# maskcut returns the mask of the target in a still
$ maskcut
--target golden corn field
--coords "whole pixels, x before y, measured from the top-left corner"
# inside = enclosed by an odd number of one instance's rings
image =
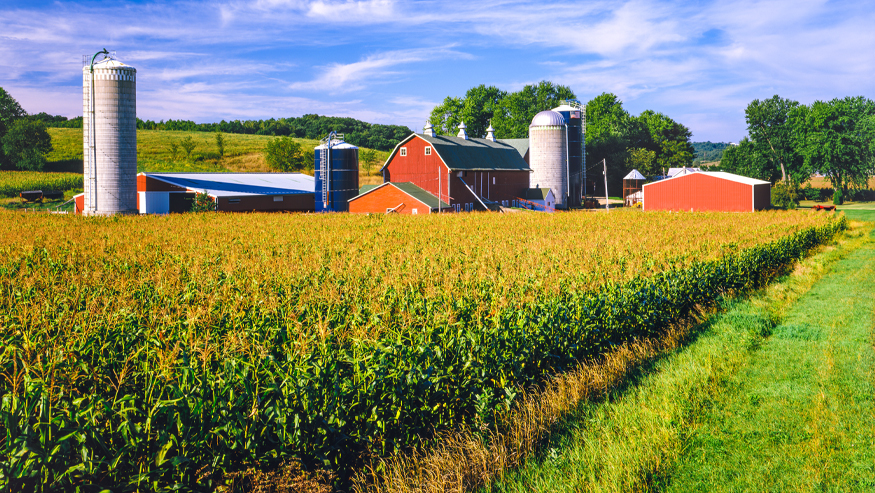
[[[804,212],[670,214],[620,210],[605,214],[468,214],[409,217],[344,215],[216,214],[97,218],[0,212],[5,231],[0,242],[0,432],[5,437],[0,454],[0,489],[69,489],[89,484],[125,491],[170,489],[213,490],[243,468],[268,470],[292,459],[333,471],[343,484],[367,457],[390,455],[422,444],[433,431],[489,421],[512,405],[518,389],[642,335],[659,334],[696,305],[713,303],[719,296],[756,287],[844,227],[844,220]]]

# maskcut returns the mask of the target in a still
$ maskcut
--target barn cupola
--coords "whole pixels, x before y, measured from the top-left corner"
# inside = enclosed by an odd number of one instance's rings
[[[423,134],[427,136],[434,137],[436,136],[434,129],[431,123],[427,121],[425,126],[424,129]]]
[[[466,130],[467,127],[464,122],[461,122],[459,126],[458,125],[459,132],[457,135],[457,137],[467,140],[469,139]]]
[[[485,138],[494,142],[496,142],[496,139],[494,133],[495,130],[490,123],[489,127],[487,129],[487,134]]]

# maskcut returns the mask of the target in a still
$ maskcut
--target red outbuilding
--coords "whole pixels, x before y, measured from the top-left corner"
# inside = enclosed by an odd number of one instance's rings
[[[701,211],[711,211],[744,212],[768,209],[771,205],[771,186],[769,182],[724,172],[693,172],[643,185],[642,210]]]
[[[398,183],[394,182],[388,182],[380,185],[362,187],[360,195],[349,200],[349,213],[394,213],[414,215],[453,210],[450,205],[440,200],[434,195],[411,183],[405,182]]]
[[[397,145],[382,168],[384,182],[409,182],[448,203],[457,211],[493,209],[500,205],[505,205],[522,196],[529,187],[529,175],[531,170],[521,154],[515,147],[497,140],[476,138],[468,138],[464,133],[459,137],[437,136],[427,129],[425,134],[412,134]]]

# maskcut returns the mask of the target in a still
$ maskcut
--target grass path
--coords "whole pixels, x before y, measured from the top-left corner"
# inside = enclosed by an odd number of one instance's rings
[[[728,303],[724,312],[705,322],[689,345],[655,363],[607,401],[583,403],[543,448],[544,452],[488,489],[495,491],[744,491],[817,489],[817,481],[833,490],[865,489],[873,474],[873,385],[872,317],[875,307],[875,243],[871,225],[857,223],[837,244],[803,261],[793,274],[748,299]],[[838,473],[850,471],[845,483]]]
[[[875,353],[872,346],[875,309],[875,237],[870,240],[838,264],[797,303],[746,367],[715,400],[702,423],[694,432],[666,491],[875,491],[875,379]]]

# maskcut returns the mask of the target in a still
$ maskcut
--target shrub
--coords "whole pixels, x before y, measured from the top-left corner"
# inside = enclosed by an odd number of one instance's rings
[[[192,152],[196,146],[191,136],[187,136],[181,141],[180,145],[185,152],[187,158],[190,158]]]
[[[210,212],[215,211],[217,205],[213,199],[213,198],[208,195],[206,191],[195,194],[195,198],[192,203],[191,212],[199,213],[200,212]]]
[[[215,138],[216,140],[216,144],[219,156],[224,156],[225,147],[225,143],[223,135],[221,132],[216,132]]]
[[[51,138],[44,124],[40,121],[33,121],[25,119],[18,119],[2,139],[3,152],[15,167],[21,170],[41,171],[46,163],[45,154],[52,151]]]
[[[798,201],[798,194],[795,186],[785,183],[777,183],[772,190],[772,202],[775,207],[786,209],[792,209],[796,208]]]
[[[836,189],[833,194],[833,204],[836,205],[842,205],[843,203],[843,195],[841,190],[840,189]]]
[[[305,150],[298,142],[289,137],[280,137],[270,141],[267,145],[265,152],[265,157],[270,167],[273,169],[281,171],[298,171],[304,169],[312,169],[313,163],[310,153]]]

